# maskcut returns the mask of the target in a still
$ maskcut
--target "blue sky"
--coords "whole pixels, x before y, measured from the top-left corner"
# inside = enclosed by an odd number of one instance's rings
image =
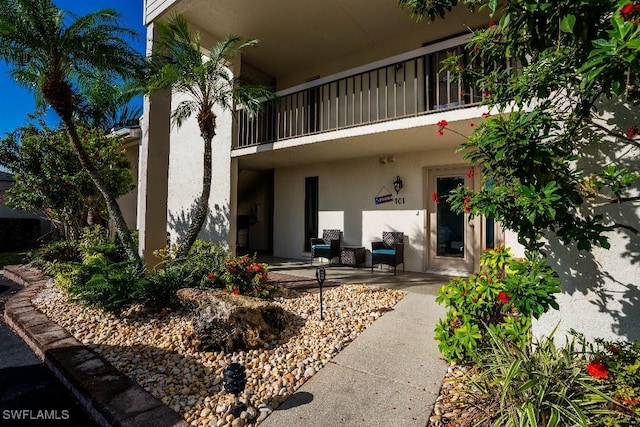
[[[0,61],[0,100],[0,138],[21,126],[29,123],[27,113],[33,113],[35,109],[33,93],[15,83],[11,78],[5,63]],[[54,0],[55,4],[60,8],[78,15],[83,15],[104,8],[114,8],[121,13],[120,25],[134,30],[139,33],[139,38],[130,42],[137,51],[144,52],[146,31],[142,19],[143,0]],[[54,112],[48,112],[46,121],[51,124],[58,123]]]

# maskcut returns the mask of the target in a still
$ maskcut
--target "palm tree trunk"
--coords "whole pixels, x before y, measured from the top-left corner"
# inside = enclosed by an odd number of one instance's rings
[[[83,168],[88,174],[90,178],[104,199],[110,218],[114,223],[117,234],[125,249],[127,256],[131,261],[135,261],[139,267],[139,271],[143,272],[143,266],[135,243],[127,226],[116,199],[111,192],[107,189],[106,185],[96,170],[82,145],[74,123],[70,118],[63,118],[63,122],[68,136],[74,148],[75,153],[79,160]]]
[[[194,243],[207,218],[209,210],[209,200],[212,181],[212,136],[203,136],[204,143],[203,166],[203,190],[193,210],[193,217],[186,234],[181,242],[176,256],[179,258],[186,257],[190,249]]]

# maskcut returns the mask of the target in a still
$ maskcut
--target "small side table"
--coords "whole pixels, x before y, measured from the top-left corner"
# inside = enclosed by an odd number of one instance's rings
[[[342,246],[340,250],[340,265],[348,265],[354,267],[365,263],[365,257],[366,251],[364,247],[360,246]]]

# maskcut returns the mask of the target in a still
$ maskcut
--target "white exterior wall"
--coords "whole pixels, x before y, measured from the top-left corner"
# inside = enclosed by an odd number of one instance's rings
[[[169,164],[167,215],[167,226],[172,244],[185,235],[190,222],[190,213],[194,203],[201,193],[203,172],[203,153],[204,147],[195,116],[179,127],[171,126]],[[216,134],[212,143],[212,186],[209,201],[210,213],[199,237],[211,241],[228,241],[229,234],[230,196],[231,143],[232,117],[230,112],[216,108]],[[184,95],[173,94],[172,103],[172,110],[176,107]]]
[[[381,240],[383,231],[402,231],[407,237],[405,241],[406,271],[424,271],[424,264],[426,237],[425,201],[429,196],[425,194],[424,171],[426,167],[463,164],[462,158],[453,154],[451,148],[432,151],[395,155],[393,162],[381,163],[379,156],[347,160],[336,162],[306,165],[275,170],[274,221],[274,255],[299,259],[308,259],[308,254],[304,254],[304,193],[305,177],[319,176],[319,231],[320,237],[323,229],[336,228],[343,230],[344,245],[361,245],[370,250],[372,241]],[[392,202],[375,205],[374,199],[377,195],[388,192],[405,200],[403,205]],[[396,195],[393,186],[396,176],[400,176],[404,184],[403,189]]]

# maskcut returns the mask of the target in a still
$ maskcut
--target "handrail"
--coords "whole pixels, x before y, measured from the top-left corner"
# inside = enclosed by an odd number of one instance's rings
[[[482,91],[454,80],[449,72],[442,69],[442,61],[451,54],[462,55],[464,66],[473,66],[471,57],[464,47],[466,36],[428,46],[374,63],[374,68],[363,66],[279,92],[279,99],[265,102],[260,113],[250,118],[242,108],[236,112],[239,125],[235,148],[241,148],[293,138],[369,124],[421,115],[444,110],[470,106],[481,102]]]

